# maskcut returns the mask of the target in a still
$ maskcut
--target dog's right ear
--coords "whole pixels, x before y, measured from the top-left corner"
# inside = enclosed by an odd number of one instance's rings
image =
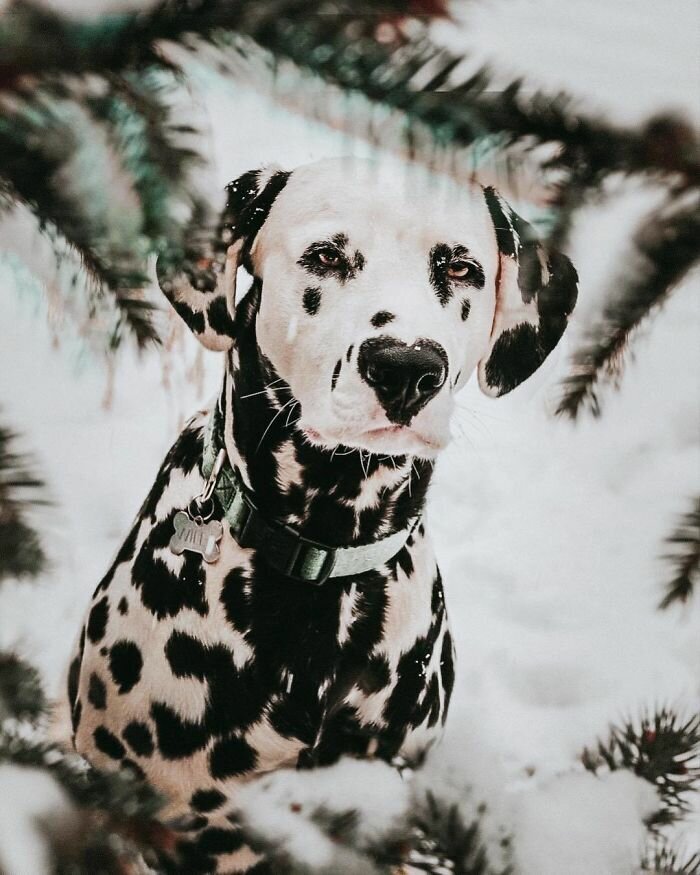
[[[235,341],[235,308],[236,274],[240,263],[250,270],[249,254],[256,236],[262,227],[277,196],[284,187],[290,174],[273,167],[246,172],[226,187],[227,199],[216,230],[204,244],[198,241],[192,242],[177,260],[160,257],[156,268],[160,287],[177,312],[195,335],[209,350],[227,351]]]

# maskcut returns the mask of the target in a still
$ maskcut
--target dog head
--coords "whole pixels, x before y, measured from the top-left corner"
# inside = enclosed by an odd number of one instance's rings
[[[241,331],[255,329],[258,349],[301,405],[299,427],[311,443],[330,449],[342,445],[381,453],[432,456],[447,443],[454,396],[476,368],[482,391],[493,397],[510,392],[540,366],[562,335],[576,299],[577,274],[566,256],[544,250],[531,226],[519,217],[492,188],[459,188],[451,181],[393,175],[369,162],[335,160],[306,165],[290,173],[272,169],[248,172],[230,185],[212,270],[160,279],[165,292],[199,338],[211,349],[228,349]],[[257,278],[257,293],[235,309],[235,276],[241,263]]]

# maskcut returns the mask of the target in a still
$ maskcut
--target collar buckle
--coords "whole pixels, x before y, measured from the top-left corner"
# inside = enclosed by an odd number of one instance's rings
[[[288,532],[297,538],[283,572],[285,575],[295,580],[307,582],[319,586],[324,584],[331,575],[336,561],[336,550],[314,543],[299,536],[292,528],[284,527]]]

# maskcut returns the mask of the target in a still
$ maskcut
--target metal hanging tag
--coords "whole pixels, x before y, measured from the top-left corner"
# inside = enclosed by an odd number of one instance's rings
[[[197,553],[208,563],[213,563],[219,558],[220,552],[219,542],[223,535],[223,526],[219,520],[210,520],[214,507],[212,496],[220,472],[226,457],[226,451],[222,448],[217,456],[214,466],[201,494],[194,498],[187,510],[181,510],[176,513],[173,522],[175,531],[170,540],[169,547],[174,554],[179,555],[185,551]]]

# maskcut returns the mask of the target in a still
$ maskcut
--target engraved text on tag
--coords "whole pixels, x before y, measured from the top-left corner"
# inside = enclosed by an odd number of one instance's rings
[[[191,518],[186,511],[178,511],[173,520],[175,531],[171,538],[169,546],[173,553],[178,555],[185,551],[195,552],[201,555],[206,563],[213,563],[218,559],[220,551],[219,544],[223,534],[223,528],[221,522],[214,520],[207,522]]]

